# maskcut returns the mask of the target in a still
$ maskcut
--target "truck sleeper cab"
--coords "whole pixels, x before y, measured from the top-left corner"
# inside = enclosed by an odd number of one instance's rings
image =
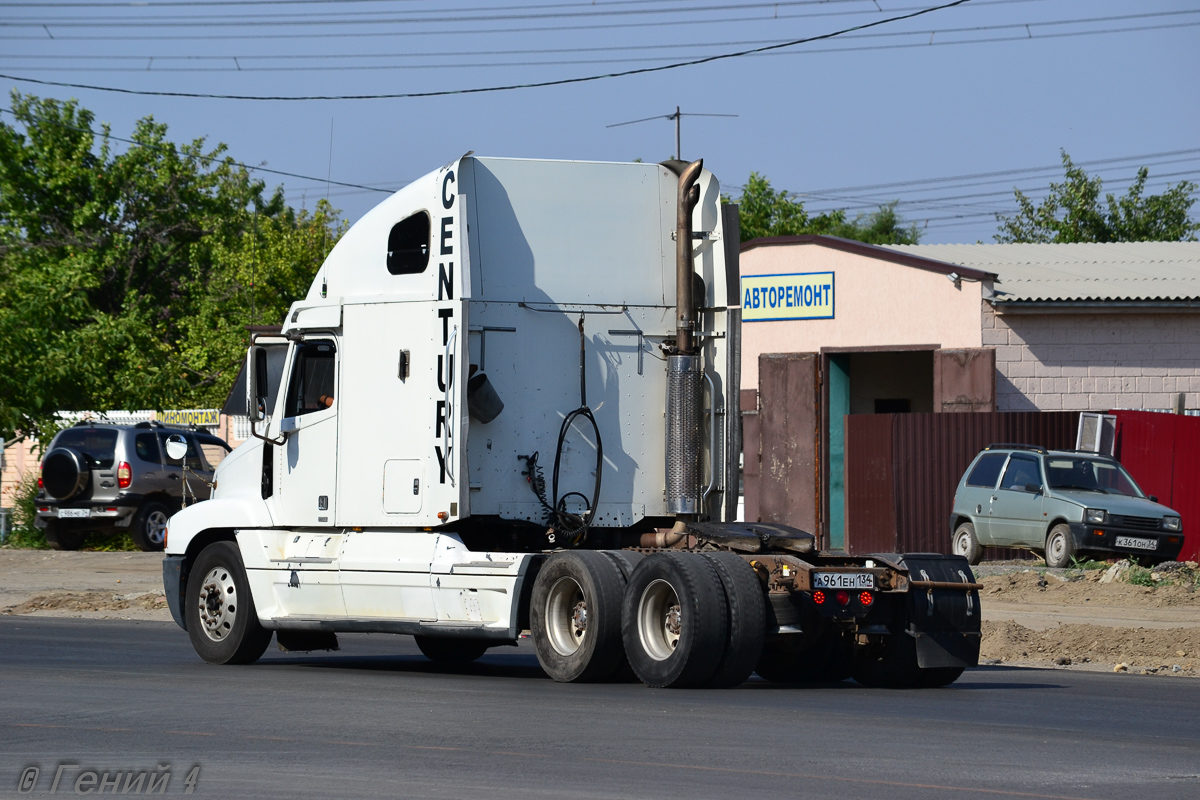
[[[926,566],[927,597],[946,595],[918,629],[908,624],[913,581],[903,556],[867,560],[815,552],[813,536],[791,528],[735,523],[737,415],[725,413],[737,385],[736,227],[729,243],[718,181],[701,164],[600,164],[461,157],[381,203],[346,233],[317,273],[307,297],[292,306],[279,337],[255,337],[247,359],[248,410],[256,433],[220,464],[213,499],[171,518],[163,576],[173,613],[203,659],[220,663],[256,661],[274,633],[287,650],[328,649],[341,631],[382,631],[412,635],[434,660],[467,661],[530,630],[542,667],[557,680],[603,680],[627,660],[640,679],[653,686],[737,685],[756,669],[782,680],[835,673],[854,667],[863,682],[949,682],[978,657],[977,587],[964,561]],[[267,387],[266,347],[286,349],[281,386]]]

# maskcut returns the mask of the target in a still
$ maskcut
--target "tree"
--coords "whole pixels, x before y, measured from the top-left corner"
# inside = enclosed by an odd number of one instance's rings
[[[765,177],[752,171],[738,200],[742,242],[759,237],[810,234],[822,234],[857,240],[874,244],[916,244],[919,240],[919,232],[915,225],[905,226],[896,211],[896,202],[882,206],[871,214],[857,216],[853,221],[848,221],[844,210],[835,210],[810,217],[801,200],[791,198],[786,190],[776,191]],[[733,202],[727,197],[723,197],[724,202]]]
[[[148,117],[137,122],[130,144],[119,153],[107,126],[93,132],[94,115],[74,103],[12,94],[18,127],[0,123],[0,437],[40,434],[52,428],[57,410],[159,408],[215,404],[227,394],[240,364],[248,322],[280,320],[291,301],[303,295],[318,265],[343,229],[325,203],[312,214],[287,208],[280,189],[266,197],[263,185],[225,154],[225,147],[206,148],[203,138],[180,146],[166,140],[167,127]]]
[[[1000,243],[1021,242],[1044,243],[1153,241],[1194,241],[1200,226],[1189,218],[1189,211],[1195,200],[1196,184],[1186,181],[1167,188],[1162,194],[1143,196],[1149,169],[1142,167],[1124,196],[1119,198],[1109,193],[1101,205],[1102,180],[1098,177],[1089,177],[1083,169],[1075,165],[1064,149],[1061,154],[1066,179],[1061,183],[1051,183],[1049,194],[1039,205],[1018,189],[1013,189],[1019,210],[1013,216],[995,215],[1001,229],[993,238]]]

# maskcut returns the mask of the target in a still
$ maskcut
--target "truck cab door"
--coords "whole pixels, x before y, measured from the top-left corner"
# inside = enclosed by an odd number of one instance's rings
[[[283,398],[278,431],[286,440],[281,446],[273,447],[275,459],[274,478],[275,482],[271,508],[276,524],[285,526],[322,527],[332,525],[336,492],[338,385],[338,347],[334,337],[307,338],[294,346],[286,376],[286,393]]]

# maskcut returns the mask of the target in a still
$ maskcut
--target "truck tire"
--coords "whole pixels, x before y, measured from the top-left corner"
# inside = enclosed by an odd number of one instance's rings
[[[79,550],[83,545],[86,534],[82,531],[65,529],[57,519],[48,519],[44,531],[44,535],[47,543],[53,550],[70,551]]]
[[[1075,543],[1067,525],[1061,523],[1052,527],[1047,537],[1044,559],[1048,567],[1059,568],[1070,566],[1076,554]]]
[[[271,641],[272,632],[263,628],[259,622],[240,554],[235,542],[219,541],[209,545],[202,551],[189,571],[185,603],[187,630],[195,650],[206,662],[218,664],[251,664],[259,659]]]
[[[545,672],[558,682],[582,682],[601,681],[609,678],[620,665],[623,653],[621,642],[621,605],[624,583],[620,570],[611,558],[598,551],[565,551],[550,556],[540,570],[534,584],[530,604],[530,629],[538,660]]]
[[[646,557],[633,572],[626,590],[622,613],[622,635],[629,663],[635,673],[646,685],[657,688],[702,686],[715,675],[729,637],[729,622],[724,593],[713,565],[704,557],[694,554],[665,552]]]
[[[919,667],[916,650],[916,639],[903,630],[895,630],[874,647],[855,656],[851,662],[851,675],[855,681],[865,686],[876,688],[914,688],[922,685],[923,673],[930,672]]]
[[[954,683],[966,669],[962,667],[941,667],[937,668],[921,669],[920,686],[924,688],[940,688]]]
[[[983,548],[978,541],[973,524],[965,521],[957,527],[952,538],[952,553],[966,558],[969,564],[973,566],[978,564],[982,560]]]
[[[836,629],[830,626],[819,631],[815,637],[808,637],[802,634],[777,637],[765,646],[756,667],[756,672],[764,679],[771,682],[792,684],[813,683],[830,683],[843,681],[851,676],[851,651]]]
[[[433,662],[445,664],[463,664],[472,662],[483,656],[492,644],[488,640],[418,636],[414,636],[414,640],[424,656]]]
[[[723,654],[714,674],[705,685],[712,688],[730,688],[740,685],[753,673],[762,652],[765,639],[766,615],[763,588],[754,570],[746,560],[732,553],[708,553],[703,556],[711,563],[719,578],[723,590],[727,610],[729,631]]]
[[[130,526],[130,537],[137,548],[142,551],[160,551],[164,549],[166,528],[170,514],[166,506],[161,503],[153,501],[149,501],[142,504],[136,513]]]
[[[624,582],[627,583],[633,571],[641,561],[645,558],[645,554],[636,551],[617,550],[613,551],[602,551],[613,560],[622,574]]]

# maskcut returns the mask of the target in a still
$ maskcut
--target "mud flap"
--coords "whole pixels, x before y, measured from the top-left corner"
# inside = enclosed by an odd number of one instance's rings
[[[906,606],[907,618],[905,628],[915,638],[918,663],[921,668],[954,667],[973,667],[978,665],[981,637],[981,618],[978,591],[946,588],[926,589],[914,587],[908,593]],[[911,581],[926,581],[944,583],[975,583],[975,578],[968,562],[964,557],[936,554],[907,554],[897,557],[898,565],[907,570]]]

